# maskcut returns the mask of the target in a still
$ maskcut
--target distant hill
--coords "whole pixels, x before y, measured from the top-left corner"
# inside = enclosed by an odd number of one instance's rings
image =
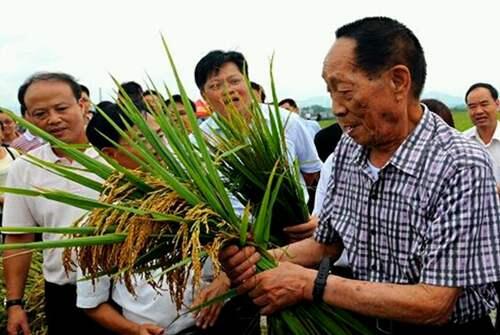
[[[455,96],[445,93],[437,91],[429,91],[423,93],[423,98],[432,98],[437,99],[441,101],[451,108],[466,108],[462,97]],[[331,101],[330,97],[325,95],[326,96],[317,96],[306,98],[302,100],[296,101],[301,108],[314,105],[317,105],[328,108],[331,108]]]
[[[434,91],[430,91],[428,92],[424,92],[422,96],[424,98],[431,98],[439,100],[446,104],[449,108],[465,108],[465,104],[463,98],[461,97],[453,96],[442,92]]]
[[[303,100],[297,101],[297,103],[300,108],[314,105],[318,105],[327,108],[331,108],[331,101],[330,97],[325,95],[326,96],[320,96],[310,97]]]

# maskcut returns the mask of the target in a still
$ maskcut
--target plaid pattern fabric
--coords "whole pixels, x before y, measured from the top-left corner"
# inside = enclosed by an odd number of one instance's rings
[[[451,321],[461,323],[476,319],[484,315],[497,305],[497,296],[491,283],[500,280],[500,207],[489,156],[482,148],[446,125],[441,119],[426,109],[421,121],[413,132],[398,149],[389,162],[380,170],[378,179],[368,172],[368,151],[344,135],[335,153],[328,189],[315,236],[318,242],[329,244],[342,240],[355,278],[362,280],[403,284],[423,283],[432,285],[464,288],[455,307]]]

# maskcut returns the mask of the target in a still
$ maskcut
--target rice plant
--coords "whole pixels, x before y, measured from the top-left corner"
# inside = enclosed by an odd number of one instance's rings
[[[187,281],[188,273],[192,270],[195,284],[199,282],[202,263],[208,258],[213,262],[215,276],[221,269],[216,255],[224,243],[237,243],[256,246],[263,256],[258,265],[258,272],[276,267],[276,262],[266,251],[272,238],[273,206],[280,201],[280,194],[297,201],[288,207],[300,207],[299,213],[290,214],[302,223],[307,217],[297,186],[297,168],[287,160],[283,140],[283,125],[279,118],[270,128],[259,120],[259,112],[254,113],[256,139],[236,147],[222,146],[223,140],[215,147],[199,127],[165,41],[162,41],[187,112],[192,133],[173,120],[173,116],[160,110],[150,110],[161,130],[161,134],[149,127],[142,114],[126,94],[119,105],[129,121],[126,131],[122,130],[108,117],[109,121],[133,150],[128,150],[115,143],[118,148],[139,164],[136,170],[125,169],[101,153],[105,162],[92,160],[83,154],[82,147],[67,145],[10,112],[5,111],[23,126],[61,150],[85,168],[79,170],[47,163],[28,156],[34,164],[100,192],[100,199],[89,199],[59,190],[0,188],[0,191],[30,196],[40,196],[88,210],[89,214],[78,221],[73,228],[0,228],[0,231],[35,232],[47,232],[71,235],[66,239],[17,245],[0,245],[0,249],[65,247],[65,265],[72,268],[71,252],[76,252],[78,265],[86,275],[94,279],[106,273],[125,280],[130,291],[134,291],[130,279],[135,273],[148,277],[151,270],[161,268],[179,307]],[[347,313],[323,304],[307,303],[288,308],[269,317],[269,332],[273,334],[369,334],[367,330]],[[243,183],[233,183],[227,179],[233,173],[245,171],[231,166],[238,161],[238,152],[250,147],[256,152],[265,149],[275,150],[260,178],[259,195],[251,196],[243,188]],[[242,217],[236,214],[231,204],[229,192],[235,192],[246,205]],[[235,291],[231,290],[224,295],[205,304],[235,296]],[[95,173],[96,178],[81,176],[80,171]],[[233,125],[221,123],[229,131],[237,130]],[[272,142],[275,148],[266,148]],[[226,133],[226,141],[232,138]],[[105,117],[105,112],[97,111]],[[168,145],[162,140],[164,135]]]

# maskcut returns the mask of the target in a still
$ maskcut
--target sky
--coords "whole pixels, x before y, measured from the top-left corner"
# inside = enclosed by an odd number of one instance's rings
[[[500,90],[500,0],[451,1],[447,0],[395,1],[390,0],[364,1],[287,1],[275,0],[232,1],[220,0],[198,1],[191,0],[175,1],[130,0],[40,1],[17,0],[3,3],[0,24],[0,106],[18,110],[17,89],[28,76],[37,71],[66,71],[90,88],[92,101],[111,100],[114,95],[112,75],[120,82],[134,80],[146,86],[148,74],[159,88],[166,84],[173,92],[177,91],[159,35],[164,35],[173,55],[182,80],[192,99],[200,98],[199,92],[194,83],[194,68],[198,60],[212,49],[235,50],[242,52],[248,60],[251,79],[263,85],[270,95],[269,64],[274,53],[274,75],[279,98],[291,97],[299,100],[326,95],[325,85],[321,77],[323,59],[334,40],[335,30],[342,25],[366,16],[389,16],[405,24],[416,34],[424,48],[428,65],[428,77],[424,91],[437,91],[461,97],[469,86],[477,81],[490,82]]]

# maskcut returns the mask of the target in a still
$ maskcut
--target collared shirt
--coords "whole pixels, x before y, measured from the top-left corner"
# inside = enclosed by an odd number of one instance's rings
[[[14,140],[10,145],[12,147],[22,152],[28,152],[37,148],[44,144],[44,141],[39,137],[35,136],[28,131],[30,130],[26,130],[23,134]]]
[[[314,139],[315,135],[321,130],[321,126],[320,125],[317,121],[305,119],[302,119],[304,123],[304,125],[309,132],[313,139]]]
[[[3,226],[24,227],[38,226],[47,227],[66,227],[71,225],[86,212],[81,209],[40,197],[33,197],[5,194],[3,218],[2,222]],[[46,189],[54,189],[67,191],[79,195],[94,198],[98,198],[98,192],[45,170],[33,164],[21,157],[13,162],[10,168],[6,183],[6,187],[29,189],[38,187]],[[65,273],[62,262],[62,248],[44,250],[43,272],[45,279],[49,282],[61,285],[75,282],[76,276],[74,272]],[[32,155],[46,161],[54,163],[76,167],[82,167],[79,163],[57,156],[48,143],[30,152]],[[43,234],[43,240],[53,240],[63,238],[61,234]],[[98,158],[98,153],[93,149],[87,149],[85,153],[92,158]],[[94,174],[87,177],[97,178]]]
[[[496,193],[493,173],[487,153],[477,144],[468,140],[449,126],[426,108],[418,125],[381,169],[377,179],[370,173],[368,163],[368,150],[344,135],[335,153],[327,192],[315,237],[320,243],[331,244],[339,241],[343,243],[355,278],[368,281],[402,284],[415,284],[420,283],[438,286],[463,288],[456,304],[451,318],[452,322],[461,323],[476,319],[485,315],[497,305],[497,296],[492,283],[500,280],[500,202]]]
[[[500,183],[500,123],[498,120],[496,127],[490,143],[485,143],[479,135],[475,126],[465,131],[464,130],[464,134],[467,138],[471,139],[484,146],[491,156],[494,164],[494,169],[496,181]]]
[[[159,290],[154,289],[146,280],[139,275],[135,275],[132,280],[134,284],[134,294],[130,293],[122,281],[114,281],[112,285],[109,276],[98,277],[92,284],[92,280],[82,280],[83,276],[78,269],[77,294],[77,299],[76,303],[77,307],[87,309],[95,308],[101,304],[109,301],[110,296],[122,309],[122,313],[125,318],[139,324],[150,323],[157,325],[165,329],[168,334],[175,334],[196,324],[193,314],[188,312],[193,302],[194,295],[191,277],[189,278],[184,295],[183,306],[178,312],[175,305],[172,301],[168,284],[166,280],[161,283]],[[153,274],[153,278],[157,278],[162,271],[156,270]],[[203,287],[209,283],[202,281],[201,286]],[[175,320],[178,315],[181,316]]]

